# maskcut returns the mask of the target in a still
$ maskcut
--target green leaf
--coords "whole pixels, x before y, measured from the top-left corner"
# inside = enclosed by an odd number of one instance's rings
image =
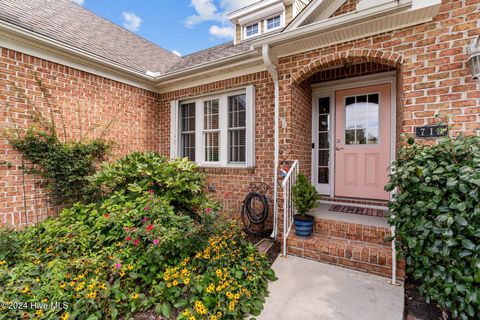
[[[464,217],[459,215],[457,215],[456,217],[455,215],[454,221],[459,225],[463,227],[467,226],[468,224],[468,223]]]
[[[165,302],[166,303],[163,303],[161,307],[161,311],[162,315],[166,317],[168,320],[171,316],[171,308],[169,303]]]
[[[475,245],[473,242],[468,239],[464,239],[463,241],[462,239],[462,246],[467,249],[470,250],[474,250],[476,246]]]
[[[116,319],[118,315],[118,311],[115,307],[111,306],[111,319],[115,320]]]

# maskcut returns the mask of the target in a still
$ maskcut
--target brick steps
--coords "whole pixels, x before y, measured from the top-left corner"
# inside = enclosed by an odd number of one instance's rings
[[[347,222],[323,219],[316,218],[314,234],[321,235],[366,242],[380,244],[385,244],[385,238],[391,236],[390,228],[365,225]]]
[[[385,238],[391,234],[389,228],[364,225],[341,221],[321,219],[317,218],[315,223],[314,234],[308,238],[299,237],[295,235],[295,228],[293,227],[287,242],[289,254],[341,266],[352,269],[386,277],[391,277],[392,271],[392,251],[390,242],[385,242]],[[404,261],[397,261],[397,277],[402,280],[405,276],[405,266]]]

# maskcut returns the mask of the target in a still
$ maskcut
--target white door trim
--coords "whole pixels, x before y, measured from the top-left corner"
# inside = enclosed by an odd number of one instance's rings
[[[317,146],[318,140],[316,131],[317,127],[317,120],[318,100],[323,97],[330,97],[330,111],[332,124],[330,128],[330,138],[334,140],[335,130],[335,92],[338,90],[349,89],[357,87],[372,86],[382,84],[391,84],[391,118],[390,120],[391,132],[390,136],[391,140],[391,162],[396,159],[396,126],[397,104],[396,71],[388,72],[339,80],[312,85],[312,142]],[[329,179],[330,183],[330,197],[335,198],[334,192],[335,188],[334,182],[335,180],[335,156],[334,145],[331,139],[330,146],[330,175]],[[318,156],[317,152],[315,152],[316,148],[312,148],[311,179],[312,185],[317,186],[317,180],[318,172],[317,170]],[[390,196],[391,199],[393,193],[391,191]]]

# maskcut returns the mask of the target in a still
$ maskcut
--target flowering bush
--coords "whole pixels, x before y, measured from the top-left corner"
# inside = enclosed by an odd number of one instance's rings
[[[51,219],[21,232],[0,231],[0,246],[16,245],[17,251],[0,252],[0,301],[10,303],[35,303],[36,309],[32,307],[0,310],[0,319],[115,319],[121,316],[129,317],[141,310],[153,309],[168,318],[191,319],[237,319],[248,313],[258,314],[267,291],[267,279],[273,279],[274,275],[264,257],[259,256],[254,247],[245,240],[237,229],[222,223],[216,215],[216,207],[202,191],[203,178],[195,172],[194,178],[188,178],[186,172],[194,171],[196,167],[181,160],[168,163],[161,157],[151,154],[143,155],[137,154],[127,158],[130,163],[137,162],[135,171],[144,170],[153,162],[157,163],[155,173],[147,176],[131,174],[127,180],[124,173],[117,177],[112,173],[101,173],[94,178],[103,191],[103,200],[92,204],[77,204],[62,211],[58,219]],[[180,200],[189,193],[196,194],[197,200]],[[156,169],[169,177],[164,179],[148,177],[159,175]],[[190,190],[174,184],[190,184]],[[173,197],[176,192],[184,196]],[[165,164],[169,169],[160,169]],[[47,309],[40,304],[48,304]],[[142,167],[142,161],[148,162]]]

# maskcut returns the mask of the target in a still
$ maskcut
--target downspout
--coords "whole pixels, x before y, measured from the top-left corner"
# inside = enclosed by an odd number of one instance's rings
[[[273,174],[274,190],[274,220],[273,231],[271,237],[276,241],[278,234],[278,177],[279,155],[279,85],[277,68],[278,60],[270,54],[270,47],[267,43],[262,46],[262,54],[264,63],[269,73],[273,80],[274,84],[274,170]]]

